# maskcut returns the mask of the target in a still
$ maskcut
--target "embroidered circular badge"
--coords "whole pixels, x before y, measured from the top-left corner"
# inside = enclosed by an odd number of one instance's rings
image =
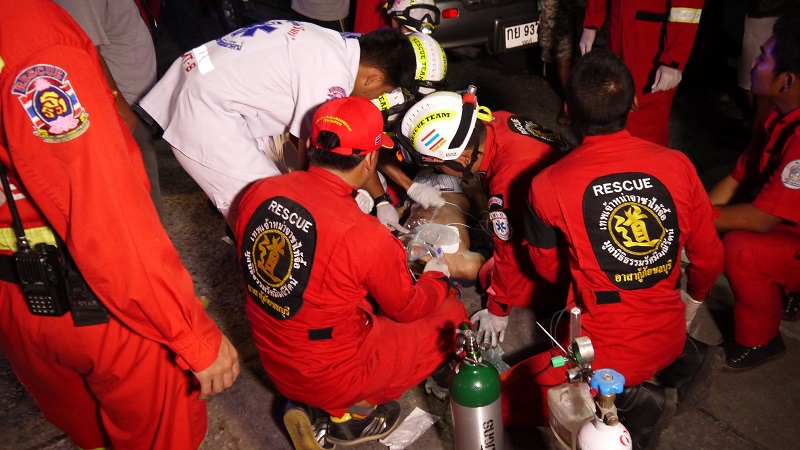
[[[793,190],[800,189],[800,160],[793,160],[786,164],[784,168],[781,173],[781,180],[783,185],[788,188]]]
[[[643,173],[624,173],[601,177],[590,183],[583,197],[584,222],[596,257],[601,268],[612,282],[621,289],[629,290],[647,288],[668,277],[678,260],[678,243],[680,232],[673,199],[663,183],[651,175]]]
[[[89,127],[88,113],[83,109],[77,95],[71,85],[65,70],[52,65],[41,64],[27,68],[18,74],[12,85],[12,94],[15,94],[32,122],[35,134],[47,143],[56,143],[69,141],[83,134]]]

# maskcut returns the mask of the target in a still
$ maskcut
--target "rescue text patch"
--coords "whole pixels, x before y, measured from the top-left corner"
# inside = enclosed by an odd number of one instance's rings
[[[313,217],[303,206],[285,197],[273,197],[263,202],[255,212],[246,227],[242,240],[241,253],[242,268],[247,288],[248,298],[252,300],[274,319],[285,320],[297,315],[303,304],[303,294],[309,281],[316,245],[316,225]]]
[[[583,211],[585,226],[599,265],[612,283],[621,289],[632,290],[647,288],[668,277],[679,260],[679,239],[680,233],[674,201],[664,184],[650,174],[640,173],[622,173],[600,177],[591,182],[584,193],[583,202]]]

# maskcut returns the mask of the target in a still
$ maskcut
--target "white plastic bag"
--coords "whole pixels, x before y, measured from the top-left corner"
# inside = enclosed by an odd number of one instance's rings
[[[413,443],[430,427],[440,420],[438,416],[428,413],[417,407],[416,407],[395,430],[388,436],[378,441],[382,444],[385,445],[391,450],[402,450]]]

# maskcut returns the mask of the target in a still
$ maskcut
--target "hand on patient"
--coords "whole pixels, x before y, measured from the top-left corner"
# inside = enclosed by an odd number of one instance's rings
[[[414,181],[407,191],[408,196],[417,203],[426,208],[433,207],[441,207],[445,205],[445,201],[438,189]]]
[[[388,203],[380,203],[377,207],[376,213],[377,217],[381,223],[391,230],[403,233],[407,233],[411,232],[400,224],[398,212],[394,206]]]

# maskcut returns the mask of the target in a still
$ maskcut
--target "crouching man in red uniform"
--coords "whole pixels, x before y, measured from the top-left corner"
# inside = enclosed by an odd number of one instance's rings
[[[246,310],[263,365],[281,394],[330,414],[327,437],[329,444],[351,444],[385,437],[399,422],[400,406],[395,400],[441,367],[452,350],[455,327],[467,319],[464,307],[450,291],[447,267],[432,260],[415,284],[407,268],[405,248],[375,217],[363,214],[355,199],[358,190],[374,173],[381,144],[391,141],[382,134],[384,120],[379,110],[367,99],[351,97],[331,100],[317,109],[312,121],[312,145],[309,170],[262,180],[246,191],[235,228],[247,295]],[[313,423],[320,411],[297,407],[288,409],[283,419],[296,448],[316,448]],[[373,308],[370,298],[380,307],[381,314]]]
[[[722,351],[686,337],[686,325],[694,316],[698,301],[684,305],[679,287],[681,251],[684,247],[689,257],[687,297],[702,301],[722,270],[722,246],[713,225],[714,211],[691,162],[681,153],[632,136],[625,129],[627,114],[634,102],[634,83],[629,71],[617,56],[606,50],[595,50],[579,60],[569,77],[566,93],[567,110],[586,138],[581,145],[535,177],[529,191],[530,208],[524,232],[535,267],[544,278],[554,280],[561,269],[557,249],[563,244],[567,249],[572,280],[570,298],[582,311],[582,334],[591,338],[595,352],[594,369],[613,368],[625,377],[625,391],[616,398],[620,419],[630,432],[636,448],[653,448],[677,405],[683,411],[702,399],[704,376],[722,363]],[[548,368],[551,352],[542,353],[504,372],[504,411],[509,425],[546,425],[546,391],[565,381],[565,369]],[[647,382],[659,373],[663,386]],[[544,410],[533,408],[531,404],[543,404]]]
[[[735,340],[726,350],[726,368],[733,370],[746,370],[783,354],[786,348],[779,330],[781,319],[796,320],[798,316],[800,284],[800,173],[800,15],[781,17],[775,24],[772,37],[761,46],[761,53],[755,61],[751,73],[753,94],[772,100],[775,107],[769,114],[749,147],[740,158],[733,172],[710,191],[709,197],[721,214],[714,223],[720,231],[727,231],[723,240],[725,251],[725,272],[734,293]],[[786,299],[781,311],[784,295]]]
[[[230,387],[240,370],[236,351],[196,300],[192,283],[159,219],[149,195],[149,188],[139,149],[117,111],[114,98],[104,78],[94,45],[67,13],[49,0],[4,3],[0,21],[0,157],[5,185],[0,200],[0,348],[46,418],[65,433],[81,448],[158,449],[198,449],[208,428],[204,397]],[[60,261],[51,261],[52,273],[60,273],[67,249],[75,266],[109,314],[88,296],[79,302],[75,271],[70,275],[69,308],[43,308],[40,295],[30,292],[31,270],[18,271],[13,258],[35,257],[11,226],[16,221],[40,256],[43,244],[50,245],[44,254],[63,253]],[[68,298],[65,291],[53,288],[51,297]],[[54,281],[62,277],[48,277],[50,284],[64,286]]]
[[[428,95],[411,107],[402,120],[399,132],[395,135],[409,158],[421,165],[431,165],[448,175],[464,178],[479,176],[488,200],[487,208],[493,229],[494,263],[488,295],[487,307],[473,314],[470,321],[477,324],[479,341],[494,347],[503,342],[512,307],[545,306],[543,300],[561,306],[566,295],[564,287],[547,282],[537,275],[522,244],[522,223],[527,203],[527,189],[535,175],[541,170],[558,160],[570,147],[559,134],[544,128],[524,116],[504,111],[490,112],[487,108],[478,106],[476,96],[470,92],[460,95],[454,92],[440,91]]]

